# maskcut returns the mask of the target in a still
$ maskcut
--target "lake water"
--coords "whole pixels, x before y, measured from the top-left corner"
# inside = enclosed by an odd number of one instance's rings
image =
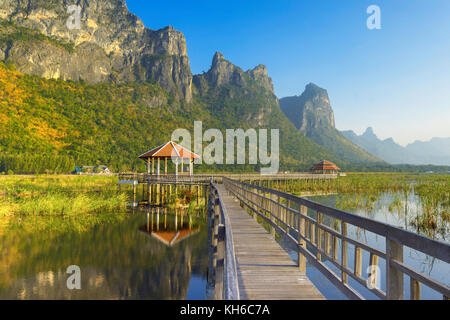
[[[413,194],[409,194],[407,198],[399,193],[388,192],[377,196],[371,208],[344,208],[345,211],[402,228],[447,242],[449,238],[449,227],[448,223],[441,225],[439,229],[431,233],[423,231],[419,232],[410,223],[416,215],[421,213],[422,208],[420,198]],[[450,286],[450,265],[408,247],[404,247],[404,260],[406,264],[440,282]],[[327,299],[345,299],[344,295],[337,289],[318,271],[308,264],[307,275]],[[350,237],[384,251],[387,246],[384,237],[350,226],[348,232]],[[327,195],[325,196],[309,196],[308,199],[335,208],[343,201],[338,195]],[[421,293],[422,299],[442,299],[442,295],[422,284]],[[349,284],[356,289],[367,299],[379,299],[377,297],[349,277]],[[386,261],[380,258],[379,263],[381,277],[378,282],[378,287],[386,292],[385,277]],[[280,242],[295,261],[297,258],[297,253],[288,241],[281,238]],[[348,244],[348,263],[352,270],[354,266],[354,245]],[[363,250],[363,276],[366,277],[365,272],[369,266],[369,252]],[[409,276],[404,276],[405,299],[409,299]],[[325,260],[325,264],[339,275],[341,274],[331,262]],[[393,207],[391,203],[400,199],[400,206]],[[309,211],[309,215],[315,217],[315,213]],[[349,197],[359,197],[355,195]]]
[[[0,299],[196,299],[205,299],[208,258],[206,221],[200,212],[190,218],[157,208],[151,211],[143,209],[128,213],[127,218],[119,223],[99,226],[89,231],[80,233],[69,233],[56,237],[44,232],[32,234],[6,234],[0,241]],[[81,276],[81,290],[69,290],[66,283],[69,276],[66,272],[70,265],[80,266]]]
[[[208,257],[206,220],[203,212],[198,212],[189,217],[180,215],[162,208],[138,209],[128,212],[125,220],[117,223],[101,225],[83,233],[67,233],[56,237],[44,232],[29,234],[10,232],[0,238],[0,299],[188,299],[201,300],[206,298]],[[371,209],[344,209],[346,211],[410,230],[416,230],[410,224],[411,218],[421,211],[420,199],[412,194],[408,196],[407,205],[400,210],[389,209],[394,199],[400,194],[387,193],[378,196]],[[404,248],[404,259],[407,264],[441,282],[450,285],[450,265],[411,249]],[[344,295],[337,289],[318,271],[308,264],[307,275],[327,299],[346,299]],[[377,248],[384,250],[386,245],[384,239],[374,234],[349,227],[349,236]],[[81,271],[81,290],[69,290],[66,283],[69,276],[66,271],[70,265],[78,265]],[[308,197],[312,200],[335,208],[340,199],[335,195]],[[368,299],[378,299],[375,296],[349,277],[349,283]],[[442,299],[441,295],[422,285],[422,299]],[[298,258],[296,253],[287,240],[279,239],[294,261]],[[380,287],[385,291],[385,261],[380,258],[379,263],[381,271]],[[439,239],[448,242],[448,227],[432,235]],[[354,247],[349,244],[349,267],[353,269]],[[363,275],[369,263],[369,254],[363,250]],[[405,298],[409,299],[409,277],[404,276]],[[338,270],[328,261],[324,262],[339,275]]]

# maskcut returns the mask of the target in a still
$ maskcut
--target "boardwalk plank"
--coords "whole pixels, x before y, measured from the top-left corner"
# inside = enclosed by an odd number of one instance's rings
[[[217,185],[218,189],[230,220],[235,249],[240,295],[241,299],[258,300],[320,300],[325,299],[322,295],[306,276],[301,274],[297,266],[285,251],[266,230],[253,219],[239,204],[233,197],[229,195],[223,185]]]

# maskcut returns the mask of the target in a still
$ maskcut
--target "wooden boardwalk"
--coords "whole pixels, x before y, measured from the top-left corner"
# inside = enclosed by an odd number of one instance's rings
[[[239,287],[240,298],[246,300],[310,300],[325,299],[322,295],[306,276],[301,274],[298,267],[281,246],[275,240],[272,235],[268,232],[252,218],[226,190],[223,184],[217,186],[230,221],[235,250]]]

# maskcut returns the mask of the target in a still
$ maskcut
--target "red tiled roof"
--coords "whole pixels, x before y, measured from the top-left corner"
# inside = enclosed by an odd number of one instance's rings
[[[200,159],[200,156],[183,147],[172,141],[170,141],[153,149],[139,156],[140,159],[157,158],[161,158],[174,157],[186,159]]]
[[[337,171],[341,169],[334,164],[334,163],[324,160],[320,162],[316,164],[312,167],[310,169],[311,171],[320,170],[320,171],[325,170],[333,170]]]

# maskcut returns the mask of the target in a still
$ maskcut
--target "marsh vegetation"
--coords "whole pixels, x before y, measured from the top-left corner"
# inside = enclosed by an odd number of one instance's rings
[[[25,229],[31,232],[40,231],[50,231],[54,233],[62,233],[70,230],[81,232],[104,222],[109,222],[122,219],[124,215],[117,212],[126,207],[127,201],[127,193],[118,191],[116,177],[106,176],[87,176],[40,175],[36,176],[0,176],[0,234],[10,229]]]
[[[385,213],[402,217],[403,221],[401,227],[409,229],[433,238],[448,239],[450,231],[450,174],[413,174],[391,173],[355,173],[332,180],[302,180],[286,183],[275,183],[273,187],[286,192],[302,196],[307,196],[316,201],[347,211],[373,217],[376,211],[381,211]]]

